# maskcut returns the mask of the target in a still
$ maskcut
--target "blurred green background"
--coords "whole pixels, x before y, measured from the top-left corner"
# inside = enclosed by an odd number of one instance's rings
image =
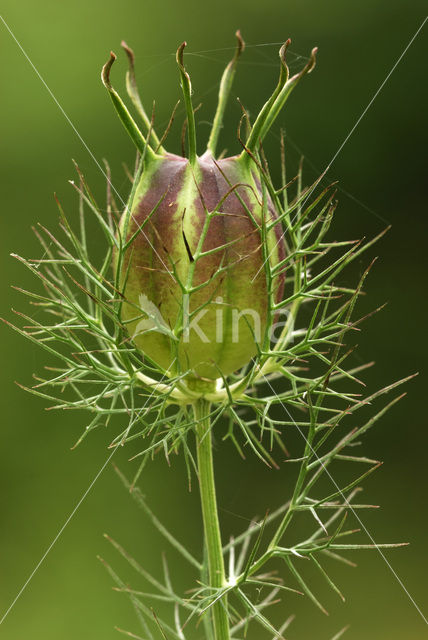
[[[324,169],[423,20],[425,4],[368,0],[352,4],[342,2],[223,0],[208,4],[194,0],[179,2],[81,1],[69,3],[2,0],[2,15],[96,158],[110,160],[115,187],[125,196],[127,187],[121,162],[133,163],[133,148],[114,113],[98,75],[111,47],[118,53],[124,37],[137,53],[137,75],[149,110],[154,98],[158,123],[166,122],[180,92],[173,54],[184,38],[188,41],[187,67],[192,74],[195,104],[204,102],[198,118],[199,141],[207,135],[222,69],[232,52],[235,29],[240,28],[248,46],[233,90],[254,115],[277,80],[277,46],[291,35],[291,70],[298,69],[314,44],[319,46],[319,63],[315,72],[299,86],[278,122],[289,134],[288,160],[292,169],[303,152],[308,183]],[[358,569],[332,565],[332,573],[348,599],[344,605],[328,594],[324,599],[331,615],[326,619],[308,601],[288,598],[282,612],[298,614],[287,636],[290,640],[329,639],[345,624],[351,624],[346,640],[419,640],[428,636],[426,624],[409,597],[427,614],[427,510],[426,339],[426,273],[427,213],[423,166],[426,155],[426,64],[427,30],[425,26],[331,168],[330,178],[340,180],[340,204],[333,236],[370,237],[392,222],[392,231],[348,275],[354,281],[374,255],[381,256],[369,278],[361,313],[388,301],[387,309],[366,324],[359,338],[358,361],[376,360],[377,365],[366,377],[370,390],[416,371],[423,373],[407,387],[408,395],[366,439],[364,453],[386,462],[365,487],[366,501],[381,504],[383,509],[362,516],[375,541],[410,541],[411,547],[387,553],[388,561],[408,593],[376,551],[358,555]],[[2,442],[0,474],[0,617],[5,611],[106,458],[113,431],[100,431],[74,452],[70,448],[87,422],[83,414],[46,412],[44,402],[19,390],[14,381],[30,384],[32,372],[42,372],[45,355],[3,326],[0,334],[2,413]],[[95,557],[100,553],[135,584],[139,584],[102,537],[105,530],[115,537],[151,571],[160,572],[162,550],[168,550],[107,468],[0,629],[0,637],[10,640],[35,639],[117,638],[114,626],[138,630],[134,614],[124,597],[111,591],[111,581]],[[52,193],[56,190],[69,214],[76,210],[76,198],[66,180],[74,177],[71,159],[77,159],[97,195],[103,193],[105,179],[4,26],[0,23],[2,68],[1,137],[2,230],[1,235],[1,314],[11,320],[11,306],[28,312],[28,303],[10,285],[33,286],[32,277],[9,256],[11,252],[37,258],[40,252],[29,228],[38,221],[55,230],[58,218]],[[239,532],[249,518],[279,504],[287,495],[287,469],[267,472],[252,456],[242,463],[232,448],[219,440],[215,454],[224,532]],[[196,492],[188,494],[183,466],[176,460],[170,468],[160,459],[146,469],[140,486],[155,510],[196,552],[200,545],[201,526]],[[241,109],[232,99],[222,142],[230,152],[239,150],[234,138]],[[175,581],[188,588],[191,578],[171,557]],[[274,131],[265,144],[273,167],[279,145]],[[125,63],[123,55],[113,72],[116,86],[123,89]],[[116,462],[130,476],[129,450],[117,453]],[[179,151],[179,126],[170,137],[169,150]],[[319,579],[318,594],[327,591]]]

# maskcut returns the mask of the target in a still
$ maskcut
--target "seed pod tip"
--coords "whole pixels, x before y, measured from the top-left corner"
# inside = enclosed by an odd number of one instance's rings
[[[106,62],[102,68],[101,76],[103,84],[107,89],[111,89],[110,76],[110,72],[111,68],[117,57],[115,53],[112,51],[110,51],[110,57],[108,61]]]

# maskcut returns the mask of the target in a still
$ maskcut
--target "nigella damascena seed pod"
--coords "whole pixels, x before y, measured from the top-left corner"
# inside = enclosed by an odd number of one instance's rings
[[[216,148],[227,98],[230,91],[237,61],[245,46],[237,31],[237,50],[221,79],[218,105],[206,151],[201,157],[197,156],[194,112],[191,99],[191,83],[183,62],[184,42],[176,53],[187,117],[188,157],[175,156],[165,150],[143,108],[135,80],[133,51],[123,42],[130,66],[127,77],[128,92],[147,130],[145,138],[110,82],[110,69],[116,57],[113,53],[103,69],[102,78],[120,118],[134,141],[141,156],[130,199],[121,219],[115,265],[123,298],[122,319],[132,342],[148,361],[161,371],[184,376],[190,381],[223,379],[248,363],[252,357],[269,347],[270,334],[275,317],[274,305],[282,298],[284,284],[284,270],[275,268],[285,259],[285,249],[282,224],[284,213],[260,159],[260,144],[295,85],[315,65],[315,49],[306,67],[298,74],[290,78],[284,56],[290,40],[280,50],[280,75],[277,87],[254,122],[240,155],[216,159]]]
[[[258,181],[238,156],[215,161],[209,152],[191,165],[188,159],[169,154],[154,163],[141,178],[126,235],[133,238],[122,267],[125,280],[123,316],[136,345],[156,363],[169,370],[187,371],[196,376],[210,379],[228,375],[246,364],[256,353],[263,341],[268,323],[270,297],[264,262],[267,258],[262,243],[267,242],[268,261],[271,267],[284,257],[284,243],[279,226],[273,228],[264,241],[262,235],[263,199]],[[266,223],[277,215],[269,199],[265,207]],[[273,298],[277,301],[283,292],[283,281],[281,277],[274,287]],[[147,321],[144,314],[156,314]],[[124,227],[127,217],[125,212],[122,221]]]

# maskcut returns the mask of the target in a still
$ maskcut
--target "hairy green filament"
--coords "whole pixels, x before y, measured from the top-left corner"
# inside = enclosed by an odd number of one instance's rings
[[[187,118],[188,143],[189,147],[188,151],[189,157],[189,161],[192,166],[195,164],[197,155],[196,150],[196,132],[194,112],[191,96],[192,91],[190,77],[185,68],[183,59],[184,53],[184,49],[187,43],[184,41],[178,49],[176,55],[176,60],[179,68],[180,74],[181,85],[184,99]]]

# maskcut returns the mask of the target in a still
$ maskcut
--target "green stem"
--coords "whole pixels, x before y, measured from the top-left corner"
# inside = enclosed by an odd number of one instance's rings
[[[207,552],[209,575],[209,586],[217,590],[226,586],[226,581],[216,497],[212,448],[212,439],[210,427],[210,403],[204,399],[198,399],[193,406],[196,425],[197,447],[197,456],[200,492],[204,528],[205,544]],[[229,625],[225,598],[220,598],[212,607],[212,611],[215,640],[230,640]]]
[[[269,550],[273,550],[279,545],[284,534],[294,514],[294,507],[301,502],[303,485],[308,471],[309,458],[313,453],[313,445],[316,429],[316,422],[314,419],[312,406],[310,402],[310,397],[308,394],[308,399],[311,417],[311,423],[305,447],[304,455],[301,464],[298,477],[296,483],[290,505],[284,517],[276,531],[269,546]]]

